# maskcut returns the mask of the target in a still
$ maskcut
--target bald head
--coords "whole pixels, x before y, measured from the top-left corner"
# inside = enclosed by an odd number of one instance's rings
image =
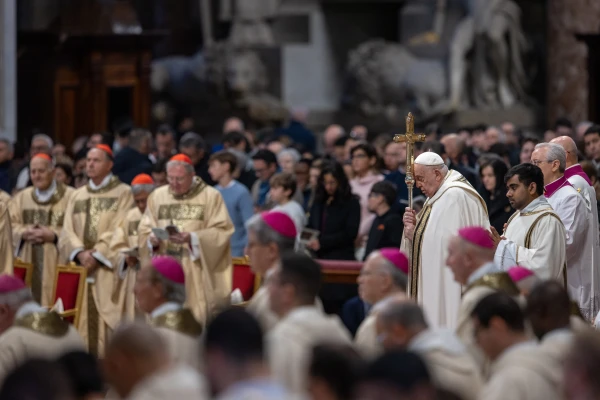
[[[562,136],[554,138],[549,143],[554,143],[559,145],[563,147],[566,153],[566,168],[570,167],[578,163],[577,148],[576,144],[572,138],[568,136]]]
[[[111,339],[107,348],[107,354],[117,352],[139,359],[156,360],[168,358],[166,351],[166,344],[160,335],[153,329],[149,325],[141,323],[132,323],[123,325],[117,329]]]
[[[570,323],[571,307],[571,301],[569,295],[562,285],[559,281],[547,280],[539,283],[533,287],[527,299],[527,306],[526,311],[536,336],[541,339],[545,334],[554,330],[569,327]]]
[[[339,138],[345,134],[343,127],[339,125],[335,124],[331,125],[325,130],[324,135],[324,143],[326,148],[330,148],[333,147],[335,141]]]

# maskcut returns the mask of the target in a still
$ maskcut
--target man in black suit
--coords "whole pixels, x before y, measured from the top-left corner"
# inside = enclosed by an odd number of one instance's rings
[[[389,247],[399,247],[401,241],[404,225],[403,227],[402,215],[392,212],[391,207],[396,200],[397,192],[395,187],[391,182],[383,180],[374,184],[369,195],[368,205],[369,211],[375,213],[376,217],[371,227],[366,246],[364,259],[366,259],[372,251],[382,248]]]

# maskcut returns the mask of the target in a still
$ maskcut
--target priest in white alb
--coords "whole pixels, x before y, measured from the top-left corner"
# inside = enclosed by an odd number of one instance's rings
[[[43,306],[51,306],[53,302],[52,295],[58,256],[57,244],[62,228],[66,207],[74,189],[55,180],[53,162],[50,156],[42,153],[33,156],[29,165],[30,176],[33,185],[17,193],[9,208],[10,212],[15,252],[22,261],[33,264],[32,283],[32,290],[35,300]]]
[[[546,198],[565,226],[566,236],[566,254],[567,272],[566,280],[571,298],[578,303],[581,313],[587,321],[593,321],[600,299],[600,284],[594,271],[598,268],[594,254],[600,252],[598,245],[598,234],[596,224],[592,223],[593,216],[584,199],[569,182],[564,175],[566,167],[566,153],[563,147],[555,143],[541,143],[536,146],[532,155],[532,162],[540,167],[544,175],[545,193]]]
[[[187,304],[202,325],[220,310],[230,304],[230,297],[232,289],[232,262],[230,246],[230,239],[234,229],[224,201],[219,192],[195,175],[194,165],[189,157],[183,154],[179,154],[172,157],[167,164],[167,178],[170,185],[157,188],[148,198],[147,207],[139,226],[139,251],[142,258],[152,255],[169,255],[181,262],[185,272]]]
[[[544,177],[540,168],[532,164],[524,163],[511,168],[505,176],[505,181],[507,188],[507,196],[511,205],[516,211],[508,221],[502,236],[491,227],[491,234],[496,246],[494,261],[503,271],[507,271],[513,266],[518,265],[529,269],[542,279],[556,279],[564,281],[566,256],[566,235],[563,223],[543,195]]]
[[[401,250],[411,255],[409,294],[422,305],[432,327],[442,327],[455,328],[461,297],[461,286],[454,281],[451,271],[446,268],[446,261],[448,242],[462,227],[475,225],[487,228],[490,226],[485,202],[477,192],[460,173],[449,169],[440,156],[432,152],[424,152],[415,159],[414,172],[417,187],[428,197],[418,216],[414,210],[407,208],[404,215],[404,232]]]
[[[591,181],[578,162],[577,147],[573,139],[567,136],[563,136],[554,139],[550,142],[561,145],[564,149],[566,153],[566,167],[564,176],[573,187],[583,198],[587,209],[591,212],[592,216],[590,222],[592,228],[589,233],[593,236],[589,240],[596,243],[587,251],[591,251],[592,259],[592,267],[588,278],[593,282],[590,289],[590,299],[597,299],[591,303],[592,311],[592,316],[599,312],[600,305],[597,298],[600,297],[600,236],[598,220],[598,207],[595,189]]]
[[[139,248],[138,227],[147,204],[147,199],[155,187],[152,177],[146,174],[139,174],[132,180],[131,188],[136,206],[130,209],[115,231],[110,244],[111,262],[115,266],[120,279],[115,285],[112,296],[114,301],[123,312],[123,319],[132,320],[143,316],[136,306],[133,288],[135,284],[137,272],[144,261],[149,261],[149,259],[141,260],[139,256]]]

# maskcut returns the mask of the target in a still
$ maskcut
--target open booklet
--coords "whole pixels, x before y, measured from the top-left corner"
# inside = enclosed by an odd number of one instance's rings
[[[175,226],[174,225],[170,225],[165,228],[152,228],[152,231],[155,237],[159,239],[164,241],[169,240],[170,235],[173,235],[179,233],[179,229]]]

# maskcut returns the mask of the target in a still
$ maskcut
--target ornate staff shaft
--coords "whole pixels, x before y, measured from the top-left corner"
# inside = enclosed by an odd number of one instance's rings
[[[408,207],[413,210],[413,190],[415,181],[414,178],[414,146],[415,142],[424,142],[426,137],[424,134],[414,134],[414,118],[411,112],[406,118],[406,132],[404,135],[400,134],[395,135],[393,141],[399,143],[406,142],[406,173],[405,180],[408,190]],[[411,287],[410,289],[412,268],[409,268],[408,284],[407,293],[411,294]],[[408,245],[408,249],[409,265],[412,265],[412,246]],[[405,238],[405,240],[410,240],[409,238]]]

